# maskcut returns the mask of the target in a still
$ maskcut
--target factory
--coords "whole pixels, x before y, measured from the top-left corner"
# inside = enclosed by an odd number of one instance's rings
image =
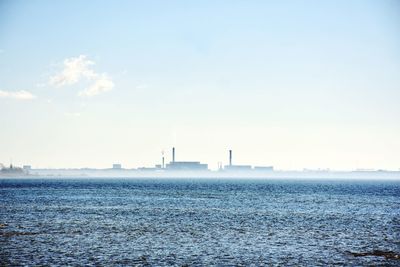
[[[175,146],[172,149],[172,158],[171,162],[165,165],[164,164],[165,161],[164,154],[162,154],[162,164],[155,166],[159,169],[172,170],[196,170],[194,171],[203,170],[208,170],[208,164],[203,164],[198,161],[176,161],[176,157]],[[241,165],[233,164],[232,158],[233,158],[232,150],[229,150],[229,164],[224,166],[222,170],[222,164],[220,170],[225,171],[259,171],[257,172],[273,171],[273,166],[257,166],[253,168],[251,165]]]
[[[122,165],[118,163],[116,163],[112,165],[112,169],[117,170],[121,170],[122,169]]]
[[[274,166],[255,166],[254,169],[256,171],[272,171],[274,170],[273,167]]]
[[[253,168],[252,167],[251,165],[234,165],[232,162],[232,150],[229,150],[229,165],[225,165],[224,170],[227,171],[247,171],[251,170],[258,171],[273,171],[273,167],[271,166],[257,166]]]
[[[225,165],[224,170],[231,171],[245,171],[253,169],[251,165],[233,165],[232,162],[232,150],[229,150],[229,165]]]
[[[0,177],[9,176],[15,176],[30,175],[34,176],[43,175],[66,176],[88,176],[99,177],[112,175],[118,177],[154,177],[181,177],[190,177],[190,175],[201,177],[214,177],[214,175],[225,177],[233,177],[238,174],[243,177],[247,175],[251,177],[258,177],[271,174],[275,169],[271,166],[258,166],[233,164],[233,154],[231,149],[229,152],[228,164],[224,165],[222,162],[218,162],[218,170],[215,172],[209,169],[209,165],[198,161],[177,161],[175,147],[172,147],[171,160],[167,163],[163,150],[161,161],[152,167],[124,168],[121,163],[115,163],[105,169],[82,168],[62,169],[34,169],[29,165],[24,165],[23,168],[16,167],[11,164],[9,168],[0,163]]]
[[[203,164],[197,161],[176,161],[175,158],[175,147],[173,147],[172,150],[172,160],[170,163],[166,164],[166,170],[208,170],[208,164]],[[164,161],[164,156],[163,158],[163,163]]]

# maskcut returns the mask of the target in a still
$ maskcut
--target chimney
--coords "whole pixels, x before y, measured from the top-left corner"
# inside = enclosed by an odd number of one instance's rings
[[[229,166],[232,166],[232,150],[229,150]]]
[[[172,150],[172,162],[175,162],[175,147],[173,147]]]

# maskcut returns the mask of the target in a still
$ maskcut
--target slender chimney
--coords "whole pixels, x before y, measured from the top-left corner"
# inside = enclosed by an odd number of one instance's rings
[[[232,150],[229,150],[229,166],[232,166]]]
[[[175,147],[173,147],[172,150],[172,162],[175,162]]]

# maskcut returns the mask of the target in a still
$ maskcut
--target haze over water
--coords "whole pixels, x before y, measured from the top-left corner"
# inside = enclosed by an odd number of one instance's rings
[[[0,184],[0,221],[7,226],[0,228],[0,262],[6,265],[73,265],[200,266],[216,265],[222,266],[300,265],[304,266],[323,265],[379,265],[398,266],[399,260],[382,257],[354,257],[349,252],[365,252],[376,250],[399,252],[400,241],[400,183],[395,181],[250,180],[161,179],[1,179]]]

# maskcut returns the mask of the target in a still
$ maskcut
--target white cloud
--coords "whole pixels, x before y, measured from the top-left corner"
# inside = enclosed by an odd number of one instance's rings
[[[35,98],[37,96],[35,96],[31,93],[27,91],[22,90],[13,92],[11,91],[6,91],[0,90],[0,98],[8,98],[20,100],[30,100]]]
[[[80,96],[88,96],[88,97],[92,96],[111,90],[114,86],[114,84],[110,77],[106,74],[102,74],[97,77],[96,78],[91,86],[84,90],[79,93]]]
[[[77,57],[68,58],[64,60],[63,65],[64,69],[59,73],[51,77],[50,76],[49,84],[56,87],[60,87],[68,85],[72,85],[78,83],[83,80],[88,80],[92,83],[89,87],[80,92],[79,91],[79,96],[92,96],[111,90],[114,86],[112,79],[105,73],[100,74],[96,72],[91,68],[95,63],[87,58],[85,55],[81,55]]]
[[[63,71],[51,77],[50,78],[49,83],[54,86],[59,87],[67,85],[71,85],[79,82],[82,78],[86,78],[91,79],[96,75],[94,71],[89,67],[95,64],[94,62],[87,59],[86,55],[81,55],[79,56],[65,59],[63,63],[64,68]]]

